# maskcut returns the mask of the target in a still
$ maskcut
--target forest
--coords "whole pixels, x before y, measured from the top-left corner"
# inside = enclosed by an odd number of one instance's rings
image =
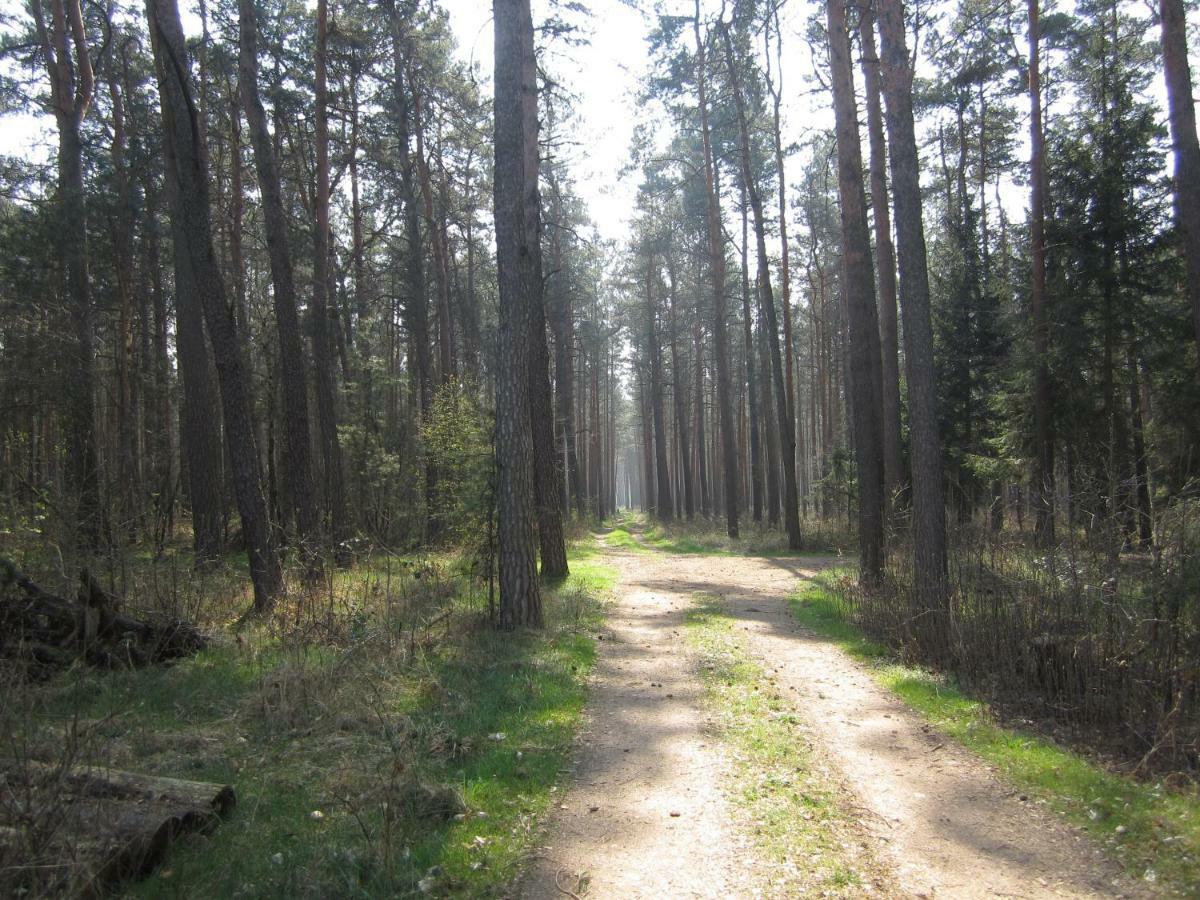
[[[1200,10],[1188,0],[282,0],[14,0],[0,7],[0,896],[51,896],[1196,896],[1200,875],[1200,162],[1192,72],[1200,59]]]

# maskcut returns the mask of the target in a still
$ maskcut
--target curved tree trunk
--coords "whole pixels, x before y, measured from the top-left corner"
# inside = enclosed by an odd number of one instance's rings
[[[207,161],[197,124],[195,99],[188,66],[187,51],[176,0],[147,0],[147,10],[160,88],[167,180],[172,183],[173,218],[178,226],[176,236],[184,241],[187,273],[203,306],[204,318],[211,338],[220,387],[227,448],[231,464],[234,488],[254,587],[254,610],[261,613],[269,609],[282,588],[282,570],[270,529],[252,418],[248,379],[240,352],[236,324],[228,305],[213,250]]]

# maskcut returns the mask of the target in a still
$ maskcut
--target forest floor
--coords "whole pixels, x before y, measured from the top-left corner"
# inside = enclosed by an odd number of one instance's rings
[[[832,557],[761,557],[668,553],[654,548],[632,529],[613,535],[603,557],[620,575],[599,652],[570,784],[553,805],[544,840],[517,892],[522,897],[726,897],[730,896],[1107,897],[1144,896],[1154,886],[1128,878],[1087,835],[1052,812],[1043,798],[1026,796],[873,679],[868,666],[796,622],[787,605],[798,586],[838,560]]]

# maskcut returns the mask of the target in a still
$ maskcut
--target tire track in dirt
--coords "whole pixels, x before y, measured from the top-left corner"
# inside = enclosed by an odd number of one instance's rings
[[[760,660],[806,725],[802,729],[838,771],[842,784],[858,801],[863,828],[878,843],[880,859],[891,868],[892,891],[918,897],[1133,897],[1145,895],[1079,831],[1019,795],[981,761],[928,727],[918,715],[873,681],[863,666],[794,622],[785,603],[799,582],[829,560],[609,553],[609,560],[620,572],[616,601],[609,618],[611,633],[603,640],[572,780],[550,818],[547,841],[521,885],[521,897],[563,897],[567,891],[595,897],[734,897],[755,895],[753,850],[737,826],[724,794],[722,753],[705,730],[703,688],[690,666],[683,639],[684,615],[695,592],[720,595],[752,654]]]

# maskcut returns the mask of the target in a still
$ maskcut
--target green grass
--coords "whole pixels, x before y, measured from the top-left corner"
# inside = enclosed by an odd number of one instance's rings
[[[687,618],[687,639],[697,653],[708,707],[714,718],[718,736],[727,748],[732,762],[731,797],[739,816],[749,830],[757,851],[756,875],[765,896],[861,896],[877,864],[863,845],[852,814],[845,808],[829,776],[799,730],[800,721],[759,664],[747,653],[720,601],[712,595],[698,594]]]
[[[371,605],[372,588],[336,604],[343,626],[331,641],[300,638],[274,623],[254,626],[173,667],[114,673],[79,671],[66,674],[27,699],[38,715],[29,736],[34,746],[54,753],[54,737],[78,721],[81,749],[89,756],[134,771],[234,784],[238,807],[210,836],[185,838],[150,878],[126,890],[133,897],[386,897],[459,892],[472,896],[503,896],[522,866],[567,761],[585,701],[586,679],[595,659],[594,634],[602,619],[601,596],[615,584],[615,573],[597,560],[593,545],[584,540],[571,556],[572,576],[545,591],[547,628],[538,633],[499,634],[482,623],[477,606],[464,610],[457,598],[441,598],[450,618],[421,630],[386,621]],[[466,805],[458,819],[425,820],[404,791],[414,783],[451,786]],[[359,571],[340,575],[336,587],[371,585],[378,573]]]
[[[723,527],[707,521],[662,523],[649,520],[644,514],[622,511],[607,521],[611,529],[603,538],[610,547],[633,552],[655,551],[685,555],[696,554],[723,556],[798,557],[839,553],[845,541],[842,535],[820,531],[815,523],[808,523],[812,530],[806,531],[805,550],[793,551],[788,549],[786,536],[780,531],[747,524],[739,538],[729,538]]]
[[[897,663],[886,648],[867,639],[847,618],[830,584],[847,570],[829,570],[806,584],[792,601],[793,614],[803,624],[838,644],[853,656],[869,663],[874,679],[900,697],[936,727],[991,764],[1017,788],[1042,801],[1084,829],[1128,869],[1132,877],[1154,882],[1159,889],[1193,897],[1200,891],[1200,800],[1193,789],[1175,790],[1163,784],[1142,782],[1110,771],[1041,737],[997,724],[985,704],[965,694],[944,676]]]

